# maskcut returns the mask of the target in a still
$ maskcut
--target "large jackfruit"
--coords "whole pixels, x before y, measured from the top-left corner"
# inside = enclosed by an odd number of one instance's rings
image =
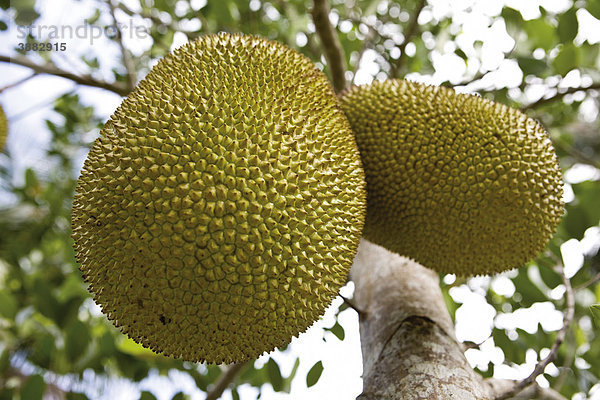
[[[111,321],[134,340],[164,354],[193,361],[236,362],[256,357],[284,344],[311,325],[321,315],[344,283],[357,248],[366,212],[364,175],[354,137],[325,76],[305,57],[283,45],[252,36],[221,34],[206,36],[185,45],[160,61],[129,95],[106,124],[84,164],[75,194],[72,221],[77,258],[96,301]]]
[[[561,172],[549,138],[538,122],[519,111],[477,96],[460,94],[451,89],[398,80],[391,80],[353,88],[341,95],[341,105],[354,131],[364,165],[367,183],[367,215],[364,234],[367,239],[438,271],[463,275],[490,274],[520,266],[538,254],[545,246],[553,234],[563,212]]]

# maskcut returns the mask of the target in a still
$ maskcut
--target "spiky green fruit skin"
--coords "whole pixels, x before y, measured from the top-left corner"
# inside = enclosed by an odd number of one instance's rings
[[[250,36],[224,34],[205,36],[183,46],[159,62],[109,119],[85,162],[74,197],[72,224],[77,258],[95,299],[109,319],[132,339],[156,351],[186,360],[230,363],[251,359],[286,344],[320,317],[345,281],[360,239],[366,211],[364,174],[352,132],[324,75],[307,58],[281,44]]]
[[[466,276],[495,273],[520,266],[538,254],[552,237],[563,213],[561,172],[549,138],[539,123],[518,110],[472,95],[458,94],[452,89],[399,80],[390,80],[350,89],[341,96],[341,105],[354,131],[363,162],[367,183],[367,215],[364,234],[367,239],[438,271]]]
[[[2,151],[3,150],[6,143],[6,140],[8,132],[8,125],[6,116],[3,110],[2,106],[0,106],[0,151]]]

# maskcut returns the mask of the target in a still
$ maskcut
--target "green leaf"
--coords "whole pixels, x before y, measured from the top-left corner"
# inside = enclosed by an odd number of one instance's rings
[[[317,383],[323,371],[323,368],[322,361],[318,361],[318,362],[314,364],[308,372],[306,378],[307,387],[311,387]]]
[[[571,238],[582,239],[586,229],[592,226],[597,225],[600,221],[600,207],[597,207],[597,199],[600,198],[600,186],[597,182],[591,181],[586,181],[571,185],[577,201],[566,205],[566,213],[561,224]]]
[[[14,7],[16,12],[15,18],[15,22],[19,25],[30,25],[41,15],[34,9],[36,1],[34,0],[21,0],[18,2],[11,2],[12,7]]]
[[[30,168],[26,168],[24,179],[25,183],[25,188],[31,188],[38,185],[38,180],[34,170]]]
[[[552,64],[556,72],[564,76],[570,71],[575,68],[576,68],[579,62],[579,49],[572,44],[564,44],[560,49]]]
[[[359,7],[362,12],[363,16],[367,16],[375,14],[377,7],[377,5],[382,1],[380,0],[360,0],[359,3]]]
[[[8,291],[4,290],[0,290],[0,316],[12,320],[15,316],[18,310],[18,305],[16,301],[12,295]]]
[[[52,293],[50,286],[51,282],[48,282],[39,276],[34,282],[33,287],[35,295],[35,302],[36,308],[40,311],[42,315],[54,320],[58,319],[61,309],[60,305]]]
[[[193,377],[198,388],[203,391],[207,391],[208,385],[214,383],[216,380],[222,373],[221,369],[216,365],[208,365],[206,373],[200,374],[194,374]],[[254,379],[257,371],[255,368],[249,367],[250,368],[245,368],[240,372],[239,379],[240,381],[249,383],[253,386],[259,387],[266,383],[266,379],[263,379],[256,385],[251,382],[251,379]],[[262,368],[259,372],[263,372]],[[263,378],[262,373],[260,378]]]
[[[101,14],[99,9],[96,9],[93,15],[89,17],[85,20],[86,24],[91,25],[95,24],[98,20]]]
[[[73,392],[68,392],[66,395],[66,399],[69,400],[88,400],[88,398],[85,394],[81,393]]]
[[[546,71],[548,67],[546,61],[536,59],[530,56],[518,56],[517,59],[519,66],[525,75],[539,75]]]
[[[90,341],[90,334],[88,330],[87,326],[78,320],[74,320],[67,329],[66,346],[66,351],[68,356],[71,361],[78,359],[85,351]]]
[[[530,280],[527,271],[529,267],[524,267],[519,269],[518,275],[514,278],[512,280],[515,287],[516,291],[522,295],[522,299],[520,303],[521,307],[528,307],[537,302],[549,301],[545,294],[541,291],[535,283]]]
[[[573,206],[569,204],[566,207],[566,213],[561,222],[561,224],[564,228],[569,237],[579,239],[583,237],[584,233],[588,226],[587,222],[587,218],[582,208],[577,206]]]
[[[110,332],[106,332],[100,337],[99,341],[100,351],[104,356],[111,356],[116,350],[115,341],[113,336]]]
[[[583,67],[587,67],[591,68],[596,69],[596,61],[600,55],[600,44],[598,43],[591,44],[586,41],[580,45],[580,49],[581,57],[580,65]]]
[[[577,35],[578,29],[578,22],[575,8],[572,8],[564,13],[559,15],[558,22],[557,32],[560,40],[564,43],[568,43],[572,42]]]
[[[22,400],[42,400],[43,395],[45,388],[45,383],[42,376],[36,374],[29,376],[23,385],[20,392]]]
[[[30,355],[30,360],[43,368],[49,369],[52,364],[53,356],[56,350],[55,339],[53,335],[49,333],[42,333],[35,341],[33,347],[33,351]]]
[[[521,15],[520,11],[517,10],[510,7],[504,6],[501,12],[501,16],[507,24],[514,24],[520,26],[522,25],[523,21],[522,15]]]
[[[326,328],[325,330],[329,331],[335,335],[340,341],[343,341],[345,337],[345,332],[342,326],[336,321],[336,323],[330,328]]]
[[[139,400],[157,400],[157,399],[151,392],[147,391],[142,391]]]
[[[239,11],[235,3],[230,0],[218,0],[210,3],[211,9],[213,15],[216,20],[218,24],[228,26],[234,25],[236,21],[239,17]]]
[[[540,265],[538,269],[541,277],[543,281],[548,287],[552,289],[562,283],[562,279],[560,275],[554,271],[550,266],[544,266]]]
[[[594,304],[589,307],[590,309],[590,311],[595,320],[599,328],[600,326],[600,304]]]
[[[588,219],[589,226],[600,224],[600,207],[598,207],[598,199],[600,199],[600,185],[594,181],[585,181],[572,186],[580,207],[583,209]]]
[[[524,22],[524,28],[534,48],[541,48],[545,50],[550,50],[554,46],[555,40],[555,35],[554,28],[545,18],[540,18]]]
[[[85,55],[81,57],[82,61],[91,68],[94,69],[100,68],[99,67],[99,61],[97,57],[89,57]]]
[[[174,3],[176,3],[172,0],[155,0],[154,3],[154,7],[162,11],[165,11],[171,13],[174,7]]]
[[[591,15],[598,19],[600,19],[600,0],[587,0],[587,3],[586,8]]]
[[[270,357],[266,364],[267,374],[268,376],[274,391],[278,392],[282,390],[283,386],[283,379],[278,364]]]
[[[453,321],[455,321],[455,314],[459,306],[458,305],[452,298],[449,294],[448,289],[447,287],[446,287],[442,289],[442,291],[443,297],[448,311]]]
[[[458,48],[454,51],[455,54],[461,58],[466,61],[468,60],[468,56],[467,55],[462,49]]]
[[[11,357],[10,351],[6,348],[4,348],[0,353],[0,374],[3,374],[10,366],[10,355]]]
[[[189,396],[186,395],[182,392],[178,392],[173,396],[171,400],[185,400],[189,399]]]

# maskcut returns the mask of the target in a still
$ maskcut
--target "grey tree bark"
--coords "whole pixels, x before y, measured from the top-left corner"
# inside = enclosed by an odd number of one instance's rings
[[[439,285],[439,279],[436,273],[406,258],[396,255],[363,239],[350,274],[355,286],[354,302],[360,313],[360,331],[363,360],[363,391],[359,400],[381,400],[454,399],[469,400],[492,399],[494,395],[492,389],[469,365],[463,353],[463,348],[455,337],[453,322],[448,313]]]

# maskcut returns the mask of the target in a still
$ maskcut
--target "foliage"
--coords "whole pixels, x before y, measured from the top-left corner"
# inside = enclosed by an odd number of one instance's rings
[[[224,372],[220,367],[190,364],[156,355],[121,336],[92,303],[74,260],[70,229],[70,208],[79,162],[103,123],[92,107],[82,102],[76,90],[54,99],[54,117],[45,123],[52,139],[43,161],[24,171],[17,170],[9,146],[0,158],[0,191],[14,200],[0,210],[0,398],[40,399],[42,392],[63,391],[68,399],[94,398],[101,388],[81,384],[89,371],[105,379],[121,377],[138,383],[152,371],[165,375],[174,369],[190,376],[201,390],[208,391]],[[531,17],[507,6],[490,11],[485,22],[488,28],[501,23],[516,44],[502,56],[522,72],[522,79],[507,86],[498,76],[502,63],[490,71],[482,65],[487,49],[484,40],[464,41],[462,17],[477,7],[447,9],[433,1],[425,7],[409,45],[403,41],[420,1],[333,0],[332,13],[345,54],[347,70],[355,72],[368,53],[377,67],[370,74],[376,78],[438,76],[444,67],[435,63],[436,56],[451,54],[465,64],[464,76],[437,83],[458,86],[515,107],[524,107],[547,127],[558,153],[563,171],[586,165],[598,174],[600,147],[597,91],[572,88],[560,84],[575,79],[598,88],[600,44],[581,39],[581,21],[585,18],[600,18],[600,0],[570,2],[567,8],[558,12],[540,7],[538,15]],[[286,43],[306,55],[329,72],[305,1],[211,0],[199,8],[194,1],[141,0],[135,12],[119,2],[117,16],[123,21],[136,14],[148,23],[151,43],[133,58],[138,77],[142,77],[155,60],[165,55],[178,40],[223,30],[257,34]],[[562,257],[561,247],[565,242],[588,240],[600,224],[600,188],[597,177],[568,185],[573,192],[563,221],[546,254],[515,272],[505,274],[515,288],[511,295],[496,292],[490,282],[460,280],[441,285],[452,316],[461,305],[452,297],[452,288],[467,284],[485,293],[485,300],[501,315],[549,302],[558,310],[565,310],[564,285],[553,268]],[[600,272],[600,259],[596,249],[585,254],[582,267],[576,270],[570,280],[576,291],[575,317],[555,363],[558,373],[549,370],[542,376],[566,398],[578,393],[587,396],[600,379],[600,328],[598,307],[592,303],[600,303],[600,285],[594,279]],[[532,349],[540,359],[552,345],[556,332],[537,327],[536,332],[496,327],[490,336],[503,353],[506,365],[524,364],[527,350]],[[299,362],[289,376],[283,376],[276,361],[271,358],[263,365],[249,363],[230,384],[233,398],[239,398],[238,386],[246,384],[259,388],[268,383],[276,391],[289,392]],[[1,1],[0,31],[13,24],[27,25],[39,20],[42,8],[33,0],[14,2]],[[80,58],[91,76],[102,76],[110,64],[102,47],[90,47]],[[88,23],[101,25],[110,20],[108,6],[98,3],[97,9],[90,10]],[[39,63],[60,59],[61,55],[32,51],[21,54]],[[306,376],[307,387],[317,383],[324,367],[320,360]],[[127,83],[127,72],[123,64],[110,71],[115,82]],[[529,94],[536,88],[544,88],[549,99],[538,101]],[[347,335],[337,322],[328,330],[341,340]],[[484,376],[491,376],[498,365],[490,362],[486,368],[477,367]],[[145,390],[140,397],[152,400],[155,395]],[[112,37],[110,45],[118,50],[118,38]],[[42,41],[46,39],[30,36],[27,41]]]

